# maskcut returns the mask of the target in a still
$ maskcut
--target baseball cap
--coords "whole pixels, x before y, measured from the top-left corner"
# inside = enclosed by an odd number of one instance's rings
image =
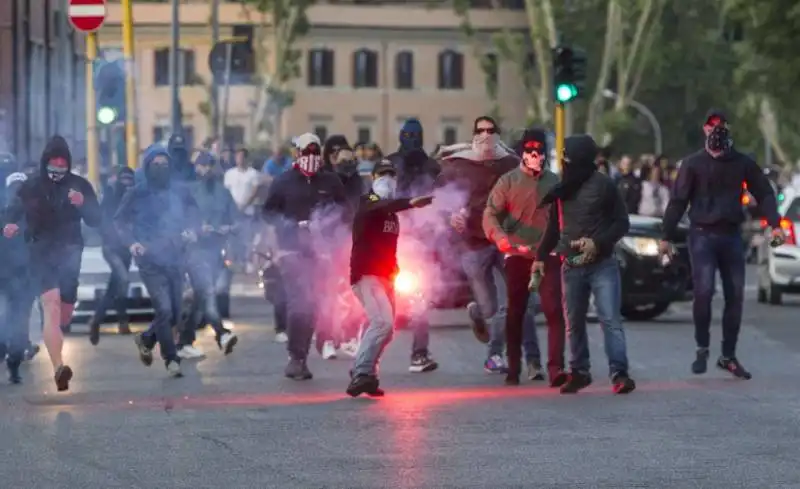
[[[372,173],[373,176],[380,176],[385,174],[389,174],[396,175],[397,173],[396,169],[392,163],[388,159],[384,159],[375,164],[373,168]]]
[[[721,123],[727,123],[728,119],[724,111],[717,109],[711,108],[706,114],[704,121],[704,125],[708,125],[715,126]]]

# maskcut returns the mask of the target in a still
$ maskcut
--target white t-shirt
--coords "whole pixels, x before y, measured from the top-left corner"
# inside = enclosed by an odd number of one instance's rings
[[[251,205],[245,208],[242,208],[253,195],[260,182],[260,176],[258,171],[252,168],[247,168],[245,171],[235,167],[226,171],[224,178],[224,185],[230,192],[234,201],[241,210],[247,215],[254,215],[254,207]]]

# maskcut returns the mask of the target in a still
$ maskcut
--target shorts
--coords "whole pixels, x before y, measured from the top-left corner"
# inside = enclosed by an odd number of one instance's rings
[[[76,244],[57,244],[42,241],[30,243],[30,253],[33,284],[38,295],[50,290],[59,289],[62,303],[71,304],[77,303],[77,294],[80,276],[83,246]]]

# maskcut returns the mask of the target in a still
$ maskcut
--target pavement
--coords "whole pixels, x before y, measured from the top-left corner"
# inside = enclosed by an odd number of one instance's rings
[[[349,365],[347,360],[324,361],[314,354],[310,360],[315,379],[302,384],[282,378],[286,349],[273,341],[268,307],[255,298],[237,298],[233,308],[240,345],[229,358],[217,353],[211,337],[203,336],[199,344],[210,354],[204,361],[184,363],[185,379],[168,379],[160,362],[147,369],[138,362],[131,338],[108,333],[94,348],[80,329],[66,339],[65,354],[76,373],[69,393],[55,393],[46,356],[41,354],[25,367],[23,386],[0,385],[0,488],[27,489],[153,488],[303,489],[632,488],[674,489],[723,488],[773,489],[800,488],[800,384],[794,374],[800,363],[800,298],[789,298],[784,306],[759,305],[748,292],[739,355],[755,378],[740,382],[715,369],[700,377],[688,372],[694,351],[690,306],[681,304],[655,322],[626,324],[630,360],[639,388],[627,397],[613,396],[607,379],[600,327],[590,328],[596,385],[575,396],[562,396],[540,384],[526,383],[518,387],[502,386],[503,377],[484,374],[482,367],[485,351],[464,326],[463,311],[440,312],[430,342],[441,369],[424,375],[407,373],[411,333],[403,330],[389,347],[380,373],[388,395],[382,399],[349,399],[344,393]],[[716,350],[720,337],[718,304],[712,333]],[[545,329],[539,328],[540,343],[546,339]]]

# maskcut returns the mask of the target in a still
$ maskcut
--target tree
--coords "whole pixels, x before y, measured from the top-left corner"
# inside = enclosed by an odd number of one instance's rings
[[[254,43],[257,74],[254,81],[254,92],[250,124],[251,134],[256,134],[259,141],[271,140],[274,150],[282,144],[283,138],[281,133],[282,117],[285,110],[293,104],[294,95],[289,86],[291,81],[300,76],[300,62],[303,54],[295,48],[296,42],[308,32],[309,26],[307,10],[315,0],[240,0],[243,12],[248,21],[258,26]]]

